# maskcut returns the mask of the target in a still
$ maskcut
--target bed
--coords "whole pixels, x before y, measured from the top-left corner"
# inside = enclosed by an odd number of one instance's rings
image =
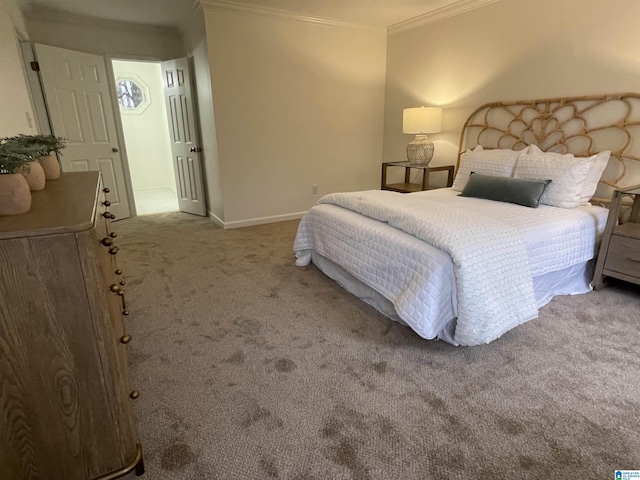
[[[557,295],[582,294],[591,291],[593,261],[607,218],[606,204],[614,187],[633,183],[639,174],[636,138],[640,124],[640,94],[613,95],[548,99],[519,102],[497,102],[481,106],[469,116],[461,132],[455,182],[451,188],[404,194],[386,191],[349,192],[326,195],[301,219],[294,245],[297,266],[313,263],[325,274],[388,317],[412,328],[421,337],[466,346],[487,344],[519,325],[537,317],[539,309]],[[513,203],[513,198],[490,199],[505,188],[518,195],[531,189],[536,209]]]

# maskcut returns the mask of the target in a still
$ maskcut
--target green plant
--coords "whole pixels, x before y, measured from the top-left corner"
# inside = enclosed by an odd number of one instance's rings
[[[0,174],[6,174],[17,173],[21,168],[28,173],[29,169],[28,163],[34,160],[40,153],[41,145],[26,145],[16,137],[8,137],[0,139]]]
[[[26,147],[33,148],[37,148],[39,152],[38,156],[47,155],[53,152],[62,155],[61,150],[66,147],[66,139],[62,137],[58,137],[51,135],[43,135],[39,134],[35,135],[26,135],[22,134],[12,138],[17,142],[22,144]]]

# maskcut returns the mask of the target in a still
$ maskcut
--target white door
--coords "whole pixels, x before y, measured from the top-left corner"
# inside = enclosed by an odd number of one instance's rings
[[[203,179],[199,153],[201,150],[198,146],[198,132],[195,116],[194,101],[187,57],[162,63],[167,111],[173,160],[180,211],[199,215],[206,216],[206,208],[204,196]]]
[[[104,57],[35,43],[35,50],[40,69],[43,88],[54,135],[67,138],[67,147],[62,151],[61,164],[63,171],[78,171],[99,170],[102,174],[104,183],[110,190],[108,198],[111,202],[110,211],[118,218],[130,217],[130,211],[123,166],[118,144],[111,98]]]

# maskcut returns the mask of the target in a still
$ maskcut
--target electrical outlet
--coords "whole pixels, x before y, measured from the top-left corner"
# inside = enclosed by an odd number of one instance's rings
[[[318,186],[317,184],[313,184],[312,187],[312,194],[318,194]]]

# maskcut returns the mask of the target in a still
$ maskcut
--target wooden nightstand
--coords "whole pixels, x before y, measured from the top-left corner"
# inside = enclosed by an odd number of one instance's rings
[[[406,161],[404,162],[387,162],[382,164],[381,189],[395,191],[403,193],[422,191],[437,188],[429,185],[429,177],[431,172],[448,171],[447,187],[452,187],[454,176],[454,166],[448,166],[428,167],[427,165],[411,163]],[[387,169],[389,166],[398,167],[405,168],[404,183],[387,184]],[[422,170],[422,184],[411,183],[410,180],[411,169]]]
[[[640,285],[640,185],[632,187],[615,190],[613,196],[607,223],[599,253],[592,285],[598,291],[603,285],[604,276],[613,277]],[[634,198],[629,218],[627,222],[618,225],[618,221],[622,200],[626,196],[633,196]]]

